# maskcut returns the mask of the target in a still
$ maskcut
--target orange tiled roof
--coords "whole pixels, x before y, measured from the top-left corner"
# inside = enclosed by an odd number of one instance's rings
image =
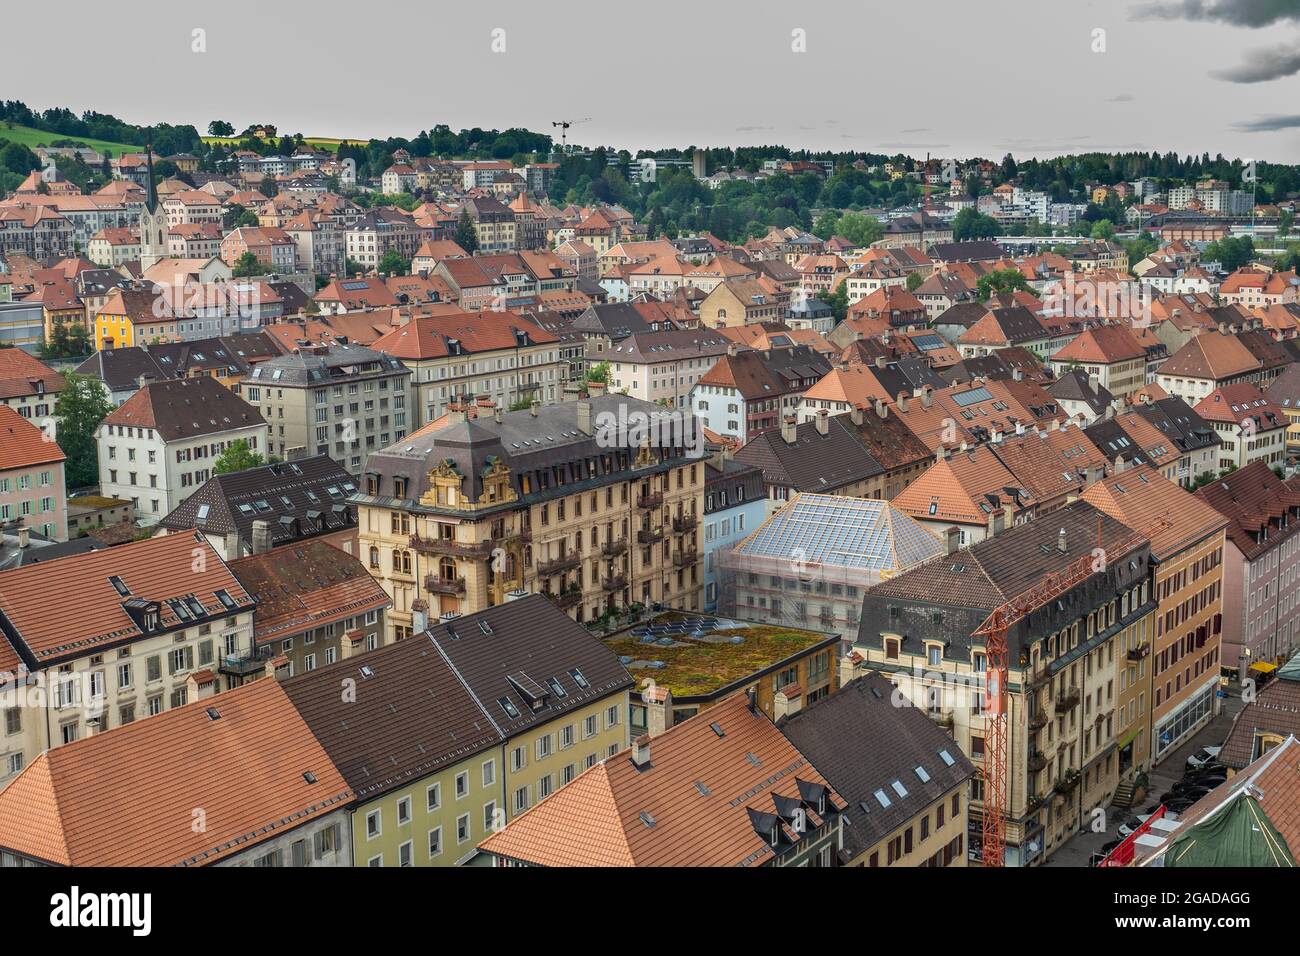
[[[29,467],[37,464],[61,462],[66,459],[60,447],[42,428],[38,427],[7,405],[0,405],[0,472]]]
[[[1203,500],[1170,481],[1149,465],[1142,464],[1096,482],[1081,495],[1084,499],[1117,520],[1150,537],[1152,554],[1161,562],[1227,526],[1228,520]]]
[[[0,795],[0,846],[51,864],[79,866],[176,866],[212,864],[343,806],[353,794],[276,679],[262,679],[237,689],[41,753]],[[195,827],[195,808],[202,808],[205,827]]]

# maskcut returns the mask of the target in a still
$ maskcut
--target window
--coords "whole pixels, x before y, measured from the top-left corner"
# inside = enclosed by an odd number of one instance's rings
[[[483,806],[483,828],[484,832],[490,834],[496,832],[497,828],[497,813],[495,801],[490,801]]]
[[[513,803],[514,813],[518,814],[527,809],[529,804],[528,797],[528,788],[524,786],[515,791]]]
[[[442,828],[438,827],[428,832],[428,854],[431,859],[440,855],[442,851]]]
[[[456,798],[460,799],[464,797],[468,794],[468,781],[469,777],[467,772],[460,772],[455,779],[455,784]]]
[[[381,817],[381,810],[376,810],[368,813],[366,817],[366,830],[368,839],[372,839],[382,834]]]
[[[495,781],[495,764],[494,760],[488,760],[482,764],[482,783],[485,788],[492,786]]]
[[[469,840],[471,835],[471,831],[470,818],[468,814],[463,814],[457,818],[456,824],[457,830],[457,843],[461,844]]]
[[[407,841],[399,846],[399,867],[409,867],[413,865],[413,845],[411,841]]]
[[[609,707],[606,712],[606,729],[617,726],[619,722],[619,713],[617,705]]]
[[[397,824],[401,825],[409,823],[411,819],[412,803],[411,798],[409,796],[399,799],[397,805]]]
[[[584,729],[583,736],[585,740],[596,735],[598,731],[598,720],[597,716],[593,714],[588,716],[584,722]]]

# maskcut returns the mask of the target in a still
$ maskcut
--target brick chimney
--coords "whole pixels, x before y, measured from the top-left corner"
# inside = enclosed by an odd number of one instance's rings
[[[252,554],[261,555],[271,550],[271,527],[270,522],[264,519],[258,519],[253,522],[252,529]]]
[[[661,735],[673,726],[672,694],[668,688],[663,686],[655,686],[643,692],[642,697],[646,706],[647,714],[646,724],[648,733],[651,738]]]
[[[814,419],[816,429],[819,434],[824,436],[828,434],[828,429],[829,411],[826,409],[818,409]]]
[[[786,415],[783,419],[781,427],[781,438],[788,444],[792,444],[796,442],[797,433],[796,420],[794,416]]]

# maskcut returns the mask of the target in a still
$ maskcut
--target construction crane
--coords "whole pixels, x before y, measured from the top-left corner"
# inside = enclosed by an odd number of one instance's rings
[[[551,125],[555,128],[561,128],[562,132],[562,153],[567,154],[567,132],[571,127],[583,124],[591,121],[590,116],[576,121],[554,121]]]
[[[972,635],[984,637],[986,663],[984,705],[986,734],[982,842],[982,864],[986,867],[1002,867],[1005,861],[1005,830],[1009,807],[1008,799],[1006,687],[1009,667],[1007,637],[1010,628],[1035,610],[1045,606],[1100,571],[1095,551],[1081,555],[1062,570],[1046,576],[1031,588],[994,609]],[[1145,533],[1134,534],[1109,550],[1112,555],[1124,556],[1172,523],[1167,519],[1160,519]],[[1098,519],[1097,549],[1102,549],[1101,515]]]

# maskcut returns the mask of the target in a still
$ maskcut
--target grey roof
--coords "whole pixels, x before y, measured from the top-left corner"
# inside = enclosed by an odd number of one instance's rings
[[[983,638],[972,640],[972,634],[994,608],[1027,591],[1045,576],[1062,570],[1100,545],[1110,557],[1107,566],[1055,601],[1018,622],[1007,634],[1010,659],[1014,668],[1026,643],[1038,641],[1145,579],[1150,558],[1147,541],[1126,551],[1122,546],[1134,538],[1135,532],[1085,501],[1076,501],[1037,520],[1017,525],[973,546],[919,566],[872,588],[865,596],[857,643],[880,648],[883,631],[900,634],[909,653],[920,653],[923,640],[943,640],[945,659],[969,662],[972,643],[983,647]],[[1058,535],[1064,529],[1066,550],[1060,551]],[[1115,626],[1127,626],[1128,618]]]
[[[259,363],[242,380],[251,385],[266,385],[278,387],[315,387],[345,381],[354,381],[366,378],[396,375],[411,375],[410,370],[397,358],[362,346],[336,344],[331,346],[306,348]]]
[[[429,507],[415,504],[429,487],[429,472],[446,462],[468,480],[462,492],[476,502],[483,492],[482,475],[498,460],[510,469],[513,489],[523,503],[538,502],[680,466],[687,460],[684,447],[651,447],[657,461],[644,469],[630,472],[639,437],[633,430],[619,432],[617,422],[635,423],[637,416],[646,415],[648,421],[678,421],[687,432],[676,436],[689,444],[703,444],[703,433],[690,413],[678,416],[656,404],[624,396],[607,394],[589,399],[593,425],[591,435],[578,428],[578,401],[538,406],[536,416],[529,410],[503,413],[501,424],[490,417],[461,421],[431,431],[427,427],[369,456],[365,473],[378,478],[378,495],[358,495],[356,502],[395,504],[395,478],[407,480],[404,506],[415,509]],[[521,478],[528,474],[532,488],[525,494]],[[564,483],[557,482],[557,472],[563,474]]]
[[[158,524],[171,532],[196,528],[206,533],[223,536],[238,531],[245,542],[251,542],[253,522],[260,519],[269,521],[273,546],[355,526],[355,508],[346,502],[356,489],[355,480],[343,467],[324,455],[294,461],[271,464],[215,476],[209,479]]]
[[[893,684],[880,673],[867,673],[779,724],[779,729],[829,782],[846,802],[844,836],[846,855],[855,858],[974,776],[975,769],[950,736],[916,706],[895,706]],[[876,794],[883,791],[890,806],[884,807]],[[899,795],[895,782],[902,786],[906,796]]]
[[[1149,403],[1140,402],[1134,407],[1141,416],[1169,437],[1180,452],[1199,450],[1221,444],[1221,437],[1182,397],[1172,396]]]
[[[1064,374],[1047,389],[1051,395],[1059,400],[1072,400],[1086,403],[1094,416],[1103,415],[1114,399],[1113,395],[1103,386],[1098,383],[1094,385],[1086,372],[1081,369],[1074,369]]]
[[[761,467],[766,483],[793,488],[798,491],[832,493],[851,484],[882,473],[886,470],[866,449],[847,414],[827,417],[827,434],[822,435],[813,421],[797,425],[794,443],[787,443],[778,429],[765,432],[754,437],[735,454],[738,461]]]

